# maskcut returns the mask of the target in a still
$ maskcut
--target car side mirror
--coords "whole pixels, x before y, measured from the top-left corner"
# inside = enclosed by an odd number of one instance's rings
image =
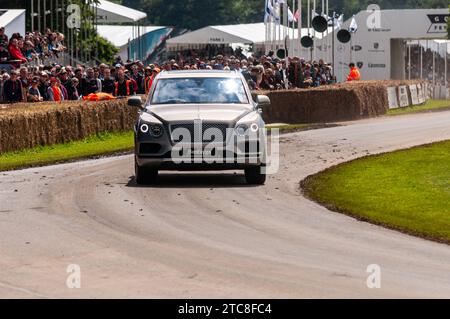
[[[135,96],[128,98],[128,102],[127,100],[129,106],[136,107],[140,109],[143,109],[143,105],[141,97],[137,96]]]
[[[270,98],[268,96],[264,95],[258,95],[256,98],[257,107],[260,108],[267,106],[271,104]]]

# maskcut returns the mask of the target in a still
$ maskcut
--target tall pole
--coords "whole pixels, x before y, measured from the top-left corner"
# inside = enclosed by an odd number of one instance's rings
[[[334,11],[332,19],[333,17],[332,36],[332,73],[333,79],[335,76],[335,28],[334,21],[336,13]]]
[[[33,33],[34,29],[34,0],[31,0],[31,30]]]
[[[311,33],[310,29],[311,27],[311,0],[307,0],[307,22],[308,36],[312,36]],[[312,52],[313,48],[310,48],[310,58],[312,61]]]
[[[288,48],[285,46],[287,45],[286,36],[288,35],[287,31],[288,31],[289,24],[288,23],[288,6],[287,1],[285,1],[283,7],[283,46],[286,52]]]
[[[51,28],[53,32],[54,30],[54,20],[53,22],[54,5],[53,1],[50,1],[50,28]]]
[[[326,0],[326,10],[327,22],[326,39],[326,61],[328,64],[330,60],[329,57],[329,24],[328,19],[330,18],[329,15],[329,0]]]
[[[411,80],[411,43],[408,43],[407,41],[408,51],[408,80]]]
[[[423,47],[420,40],[419,39],[420,53],[420,78],[423,79]]]
[[[315,40],[314,42],[314,43],[312,47],[312,56],[311,60],[314,60],[315,59]],[[315,16],[316,13],[316,0],[313,0],[313,10]],[[316,33],[314,29],[313,30],[313,35],[314,41],[315,39]],[[313,16],[312,19],[314,18]]]
[[[41,0],[38,0],[38,17],[37,15],[38,23],[38,28],[40,32],[42,31],[41,28]]]
[[[448,92],[447,73],[448,67],[447,55],[448,51],[448,40],[445,44],[444,61],[444,76],[445,92]],[[448,98],[447,95],[446,98]]]
[[[63,31],[59,29],[59,13],[60,9],[59,2],[60,1],[56,0],[56,12],[55,27],[58,32],[62,32]]]
[[[435,50],[433,50],[432,57],[432,75],[433,87],[436,83],[435,82]]]
[[[300,42],[301,38],[302,22],[302,16],[303,12],[302,11],[302,0],[298,0],[298,9],[300,14],[299,15],[297,26],[298,28],[297,32],[298,32],[297,46],[298,50],[298,55],[300,58],[301,54],[301,46]]]
[[[290,33],[291,34],[290,45],[291,55],[294,56],[296,55],[294,54],[295,48],[295,20],[296,4],[296,0],[292,0],[292,15],[293,13],[292,21],[292,25],[291,27],[292,29]]]
[[[62,8],[61,12],[62,16],[62,32],[64,35],[65,31],[65,27],[66,23],[65,18],[65,2],[66,1],[62,0]]]
[[[44,3],[43,2],[44,8],[43,7],[44,12],[44,17],[43,15],[44,20],[43,25],[43,30],[45,33],[46,29],[46,16],[47,14],[46,10],[47,12],[46,7],[46,0],[43,1]]]

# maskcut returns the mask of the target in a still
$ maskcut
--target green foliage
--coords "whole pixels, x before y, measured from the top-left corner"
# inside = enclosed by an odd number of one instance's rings
[[[181,27],[194,30],[209,25],[261,22],[264,16],[264,6],[265,0],[186,0],[182,1],[178,0],[122,0],[122,4],[148,13],[148,20],[151,24]],[[448,6],[448,0],[380,0],[376,2],[382,9],[407,8],[444,8]],[[339,13],[344,13],[345,17],[348,18],[360,11],[366,9],[368,5],[374,3],[374,0],[333,0],[329,2],[331,12],[335,11]],[[306,9],[303,9],[303,15],[306,15]],[[318,6],[320,7],[321,1],[317,1]],[[303,0],[303,5],[305,5],[306,0]]]
[[[110,64],[113,63],[114,57],[118,52],[118,49],[110,42],[104,38],[98,35],[94,38],[94,40],[97,46],[98,60],[102,63]]]
[[[447,29],[448,35],[448,39],[450,39],[450,18],[447,22]],[[450,4],[449,6],[449,12],[450,10]]]
[[[80,141],[76,141],[49,146],[40,146],[32,149],[28,149],[16,152],[11,152],[0,154],[0,171],[9,170],[27,167],[39,166],[70,161],[77,159],[99,156],[132,150],[134,144],[133,131],[125,132],[102,133],[88,137]]]

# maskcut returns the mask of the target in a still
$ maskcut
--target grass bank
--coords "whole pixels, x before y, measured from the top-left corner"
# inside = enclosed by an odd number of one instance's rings
[[[443,242],[450,243],[450,141],[446,141],[391,153],[372,156],[336,166],[318,174],[309,177],[302,182],[303,191],[307,196],[332,210],[344,213],[360,219],[419,236]]]
[[[133,132],[120,132],[116,133],[104,133],[88,137],[83,140],[50,146],[43,146],[16,152],[11,152],[0,154],[0,171],[11,170],[28,167],[40,166],[63,162],[72,161],[78,159],[94,157],[128,151],[133,148]]]

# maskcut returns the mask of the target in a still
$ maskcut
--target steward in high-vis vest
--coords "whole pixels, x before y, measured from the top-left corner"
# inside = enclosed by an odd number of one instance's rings
[[[347,81],[358,81],[362,78],[361,77],[360,73],[358,69],[353,62],[349,64],[350,70],[350,72],[348,76]]]
[[[134,95],[135,93],[133,82],[129,79],[125,79],[125,75],[123,70],[119,70],[117,76],[118,76],[118,80],[114,83],[115,87],[114,92],[114,96],[127,96]]]

